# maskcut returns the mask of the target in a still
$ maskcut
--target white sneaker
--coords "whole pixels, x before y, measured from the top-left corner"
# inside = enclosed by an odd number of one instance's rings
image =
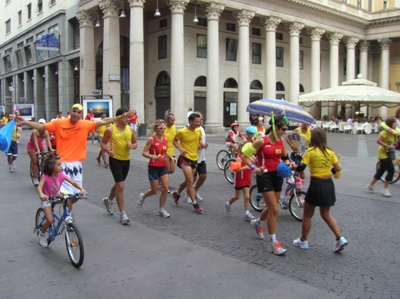
[[[389,189],[385,188],[381,190],[382,195],[386,197],[390,197],[391,196],[391,192],[390,194]]]
[[[188,204],[192,204],[192,201],[189,195],[186,193],[185,198],[184,198],[186,203]]]
[[[340,237],[339,240],[338,240],[334,242],[334,246],[333,250],[335,253],[339,252],[343,250],[345,246],[349,245],[348,244],[347,240],[343,237]]]
[[[376,192],[373,187],[372,188],[369,184],[365,187],[366,189],[366,190],[372,193],[376,193]]]
[[[130,220],[126,214],[125,211],[123,212],[121,212],[120,216],[120,220],[122,224],[128,224],[126,223],[130,222]]]
[[[231,215],[231,204],[230,206],[229,202],[227,202],[225,203],[226,213],[229,215]]]
[[[138,208],[142,208],[143,204],[145,199],[143,198],[144,194],[145,193],[140,193],[139,196],[139,200],[137,202],[137,206]]]
[[[36,187],[39,183],[39,182],[37,178],[33,178],[33,183]]]
[[[282,248],[280,242],[276,241],[278,242],[276,242],[272,244],[270,242],[268,249],[268,251],[275,254],[276,255],[283,255],[286,251],[286,249]]]
[[[195,194],[196,201],[198,201],[202,202],[203,200],[203,198],[199,195],[199,191],[198,190]]]
[[[170,216],[170,215],[164,208],[160,208],[157,213],[157,215],[162,217],[165,218],[169,218]]]
[[[102,198],[104,199],[102,200],[105,207],[107,211],[110,215],[113,215],[113,209],[112,207],[113,203],[109,201],[108,197],[104,197],[106,198]]]
[[[14,171],[14,169],[12,165],[9,165],[9,170],[12,174]]]
[[[249,222],[254,219],[256,218],[249,212],[245,214],[245,221],[249,221]]]
[[[263,229],[263,227],[259,219],[254,219],[250,221],[250,224],[254,227],[256,234],[257,238],[261,240],[265,239],[264,238]]]
[[[41,247],[47,248],[48,247],[48,243],[47,240],[46,235],[42,235],[41,232],[38,235],[38,241]]]
[[[293,240],[293,245],[297,247],[300,247],[301,249],[305,249],[305,250],[309,248],[308,243],[308,241],[307,240],[301,241],[300,237],[299,239],[298,237],[297,239]]]

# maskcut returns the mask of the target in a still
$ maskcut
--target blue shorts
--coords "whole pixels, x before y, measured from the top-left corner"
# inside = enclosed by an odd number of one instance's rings
[[[158,180],[161,177],[167,174],[168,174],[168,172],[166,166],[161,167],[149,166],[148,167],[148,176],[150,181]]]
[[[7,156],[11,156],[16,157],[18,156],[18,146],[17,142],[12,140],[10,146],[9,150],[6,154]]]

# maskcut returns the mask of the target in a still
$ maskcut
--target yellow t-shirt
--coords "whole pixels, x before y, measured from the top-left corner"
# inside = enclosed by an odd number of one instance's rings
[[[396,142],[396,138],[394,134],[387,132],[389,131],[384,130],[379,133],[383,140],[386,144],[390,145],[395,142]],[[389,158],[386,152],[386,148],[381,145],[378,147],[377,154],[377,160]]]
[[[325,177],[331,175],[331,169],[334,164],[338,162],[338,160],[335,154],[332,150],[328,149],[326,151],[326,156],[319,148],[311,147],[305,153],[301,162],[305,164],[309,167],[311,176],[314,177]]]
[[[176,127],[177,126],[173,125],[169,128],[167,126],[164,132],[164,136],[167,138],[168,144],[167,154],[170,156],[175,156],[175,149],[173,143],[176,133]]]
[[[126,125],[124,131],[119,131],[115,124],[110,125],[112,129],[112,133],[109,139],[109,142],[110,148],[114,153],[113,159],[114,158],[123,161],[130,160],[130,151],[127,145],[127,142],[132,142],[132,133],[131,129],[129,125]]]
[[[296,128],[295,131],[299,133],[306,141],[306,148],[308,148],[310,143],[311,137],[311,132],[310,128],[307,128],[307,132],[305,133],[302,131],[300,127]]]
[[[99,126],[97,129],[98,137],[101,137],[101,139],[104,135],[104,133],[108,126],[109,128],[109,125],[108,125],[101,125],[103,126]]]
[[[185,128],[178,130],[175,136],[175,139],[179,141],[182,148],[186,149],[188,151],[183,156],[188,159],[193,161],[197,161],[198,159],[198,153],[199,143],[202,137],[202,134],[200,128],[197,128],[193,131],[189,130],[187,126]]]

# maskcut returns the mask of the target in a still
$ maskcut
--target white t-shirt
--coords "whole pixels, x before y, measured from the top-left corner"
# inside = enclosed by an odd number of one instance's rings
[[[199,149],[198,152],[198,163],[202,163],[201,162],[206,160],[205,155],[205,149]],[[201,125],[200,128],[200,129],[202,133],[202,141],[205,145],[206,141],[206,134],[204,129]]]

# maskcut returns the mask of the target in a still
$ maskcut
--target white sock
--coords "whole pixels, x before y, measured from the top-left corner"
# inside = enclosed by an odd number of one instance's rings
[[[247,210],[246,209],[245,214],[250,214],[249,210]]]
[[[193,205],[198,203],[195,201],[192,202]]]
[[[273,244],[277,242],[276,238],[276,234],[272,234],[274,235],[269,235],[270,239],[270,243]]]

